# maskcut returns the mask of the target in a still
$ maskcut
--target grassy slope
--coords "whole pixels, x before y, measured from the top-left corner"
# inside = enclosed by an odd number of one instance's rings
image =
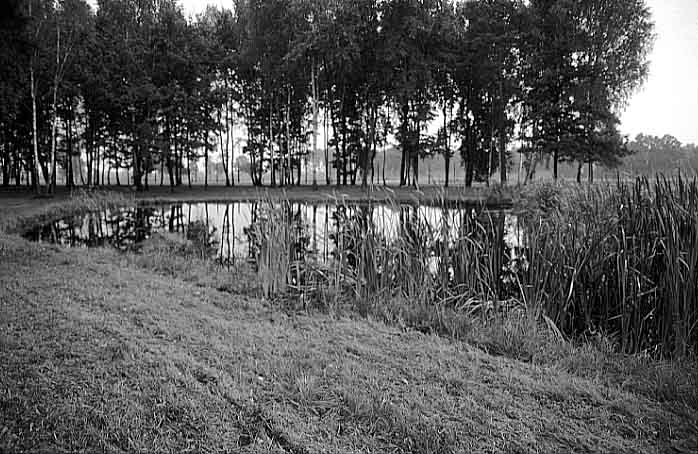
[[[0,235],[0,451],[59,452],[63,451],[152,452],[437,452],[631,452],[693,452],[698,445],[698,425],[695,413],[603,380],[573,375],[551,366],[537,366],[487,354],[463,344],[413,332],[405,332],[376,322],[281,313],[254,299],[224,293],[136,267],[130,258],[106,249],[82,251],[30,244],[13,235]],[[13,215],[33,216],[46,210],[40,201],[13,204]]]

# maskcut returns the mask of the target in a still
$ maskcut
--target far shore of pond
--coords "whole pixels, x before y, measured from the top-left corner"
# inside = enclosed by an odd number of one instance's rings
[[[319,186],[315,189],[311,186],[296,186],[279,188],[244,186],[227,187],[223,186],[213,186],[205,187],[201,185],[189,187],[185,186],[172,188],[165,186],[153,186],[146,190],[138,192],[131,187],[108,186],[91,189],[79,187],[72,190],[59,186],[53,196],[35,196],[30,188],[0,187],[0,203],[8,207],[27,203],[27,198],[39,203],[51,199],[61,199],[83,190],[112,191],[124,194],[133,195],[138,202],[147,203],[209,202],[214,203],[237,202],[270,199],[284,199],[292,201],[313,203],[332,202],[360,203],[389,201],[399,203],[436,203],[484,205],[490,207],[508,207],[512,205],[512,187],[482,186],[467,188],[460,186],[445,188],[441,186],[400,187],[394,186],[371,186],[364,188],[358,186]]]

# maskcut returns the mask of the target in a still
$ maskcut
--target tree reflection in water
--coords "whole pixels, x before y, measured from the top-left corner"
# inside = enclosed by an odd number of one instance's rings
[[[377,288],[388,280],[406,279],[393,273],[408,273],[410,277],[404,284],[414,293],[434,279],[441,280],[440,290],[458,287],[493,295],[501,295],[506,281],[501,275],[509,265],[511,255],[522,245],[516,233],[516,219],[504,212],[478,212],[471,207],[441,207],[377,204],[310,204],[294,202],[274,203],[271,208],[281,212],[273,221],[284,223],[292,233],[292,244],[278,246],[287,247],[293,270],[289,284],[299,285],[303,284],[303,269],[308,262],[352,271],[349,278],[361,281],[364,289]],[[142,242],[156,234],[170,234],[189,241],[204,241],[211,256],[228,266],[241,259],[256,265],[261,240],[253,234],[262,222],[268,222],[267,202],[236,202],[232,203],[202,203],[130,208],[90,213],[59,220],[38,227],[24,234],[29,240],[55,243],[71,247],[111,246],[121,250],[136,250]]]

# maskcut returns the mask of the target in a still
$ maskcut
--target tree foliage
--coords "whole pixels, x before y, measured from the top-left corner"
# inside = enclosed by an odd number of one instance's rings
[[[525,151],[530,172],[542,158],[588,164],[616,165],[631,149],[617,131],[619,110],[647,75],[647,57],[653,38],[653,24],[644,0],[237,0],[227,9],[209,7],[195,18],[187,17],[176,0],[99,0],[94,10],[83,0],[30,0],[8,2],[0,24],[0,37],[4,44],[0,57],[0,154],[3,184],[55,185],[55,175],[61,172],[67,185],[121,184],[125,174],[138,190],[151,184],[190,185],[195,168],[203,168],[207,185],[210,162],[221,163],[227,185],[234,184],[236,156],[247,155],[252,183],[278,185],[302,184],[302,174],[318,171],[318,142],[324,150],[326,183],[365,185],[375,180],[379,151],[396,142],[401,153],[400,184],[418,184],[422,158],[442,155],[447,176],[453,159],[463,167],[465,185],[488,180],[497,170],[505,183],[512,149]]]

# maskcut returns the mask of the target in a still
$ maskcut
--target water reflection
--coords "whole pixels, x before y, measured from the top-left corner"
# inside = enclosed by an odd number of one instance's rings
[[[521,247],[521,236],[515,216],[502,212],[478,212],[472,208],[374,204],[339,205],[333,204],[311,204],[299,202],[283,202],[274,207],[283,210],[283,221],[296,230],[297,243],[294,247],[296,259],[301,260],[311,257],[322,262],[343,258],[351,267],[357,263],[356,251],[360,249],[354,243],[362,238],[379,236],[386,244],[399,240],[424,256],[425,262],[432,272],[445,267],[451,276],[455,274],[467,274],[472,263],[459,263],[448,251],[469,239],[489,242],[502,249],[492,260],[505,260]],[[264,202],[235,202],[231,203],[188,203],[107,210],[63,219],[36,228],[26,233],[25,237],[33,241],[56,243],[71,247],[93,247],[109,245],[122,250],[135,249],[154,234],[170,234],[189,241],[201,241],[201,230],[205,231],[216,257],[223,263],[231,264],[238,260],[254,261],[259,245],[259,239],[254,236],[254,226],[264,221],[266,207]],[[445,263],[447,257],[456,263]],[[496,264],[496,269],[501,269],[502,264]]]

